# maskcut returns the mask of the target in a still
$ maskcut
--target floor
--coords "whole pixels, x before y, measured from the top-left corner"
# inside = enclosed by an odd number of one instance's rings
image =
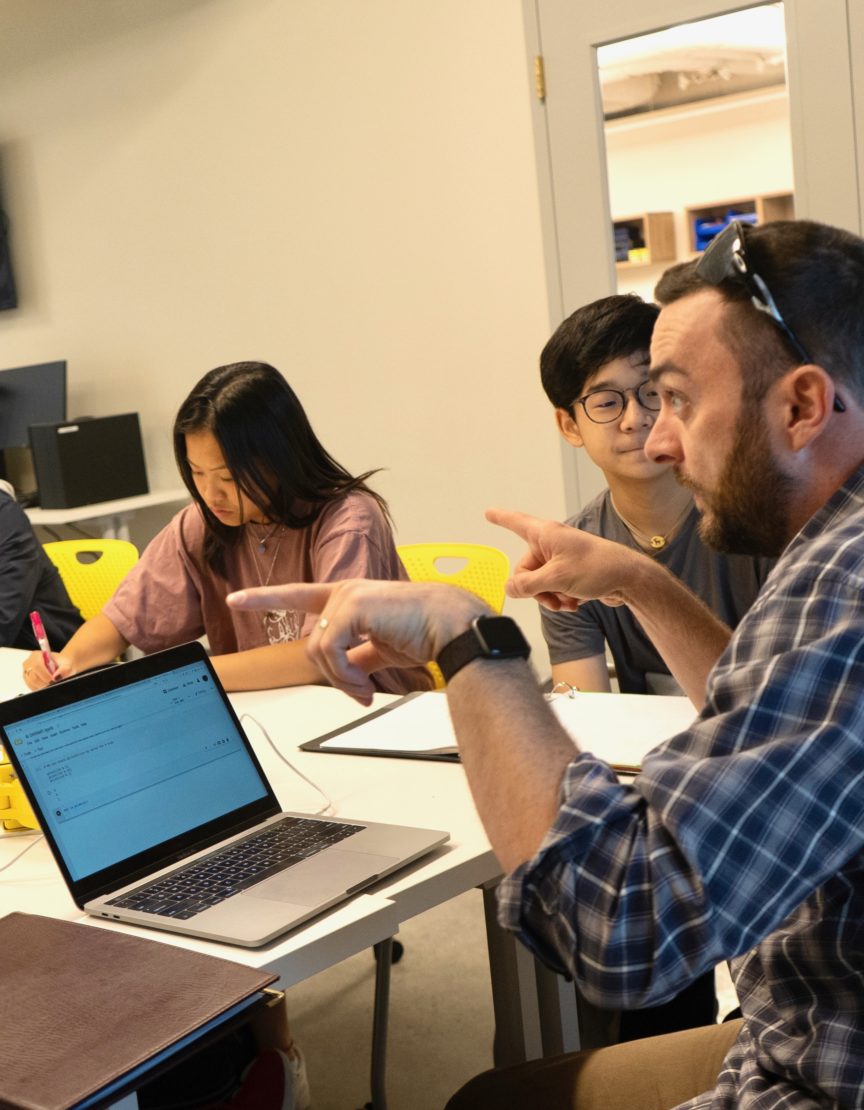
[[[387,1079],[388,1110],[441,1110],[450,1095],[476,1073],[492,1065],[493,1020],[481,892],[473,890],[404,924],[399,936],[406,952],[392,970]],[[369,1100],[369,1063],[375,962],[370,949],[287,991],[292,1030],[307,1059],[314,1110],[357,1110]]]
[[[472,891],[406,923],[399,935],[406,952],[392,972],[387,1088],[389,1110],[440,1110],[463,1082],[492,1065],[493,1024],[481,892]],[[374,961],[371,949],[287,991],[293,1031],[307,1058],[314,1110],[359,1110],[369,1099],[369,1060],[374,980]],[[716,971],[721,1017],[738,1004],[725,964]]]

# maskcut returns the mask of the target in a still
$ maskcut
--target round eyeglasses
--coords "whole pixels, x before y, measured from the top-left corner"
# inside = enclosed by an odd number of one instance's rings
[[[580,404],[588,418],[593,422],[600,424],[613,422],[620,419],[626,408],[628,395],[632,394],[640,406],[647,411],[656,412],[661,408],[660,396],[654,384],[649,381],[644,381],[638,386],[626,390],[604,389],[591,392],[575,400],[572,405]]]

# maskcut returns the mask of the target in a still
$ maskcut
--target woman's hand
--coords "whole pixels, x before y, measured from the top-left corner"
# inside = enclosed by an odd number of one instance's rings
[[[43,688],[55,681],[72,676],[76,673],[72,660],[62,654],[50,653],[56,667],[52,674],[47,668],[41,651],[32,651],[23,662],[23,674],[24,680],[29,689],[35,691]]]

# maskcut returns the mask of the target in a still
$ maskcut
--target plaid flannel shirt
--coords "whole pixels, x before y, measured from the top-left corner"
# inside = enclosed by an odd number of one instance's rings
[[[688,1110],[767,1110],[864,1106],[864,472],[862,467],[819,510],[789,545],[709,677],[704,708],[690,728],[653,750],[632,785],[620,784],[608,766],[587,753],[574,758],[563,779],[560,814],[536,856],[501,884],[499,918],[548,964],[575,978],[586,997],[607,1007],[631,1008],[663,1001],[722,960],[729,958],[743,1013],[742,1032],[723,1065],[715,1090],[687,1104]]]

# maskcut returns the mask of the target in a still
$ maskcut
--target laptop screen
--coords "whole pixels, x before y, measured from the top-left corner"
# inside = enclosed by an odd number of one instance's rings
[[[203,660],[123,685],[5,724],[6,742],[13,750],[73,881],[82,879],[268,796],[267,787]]]

